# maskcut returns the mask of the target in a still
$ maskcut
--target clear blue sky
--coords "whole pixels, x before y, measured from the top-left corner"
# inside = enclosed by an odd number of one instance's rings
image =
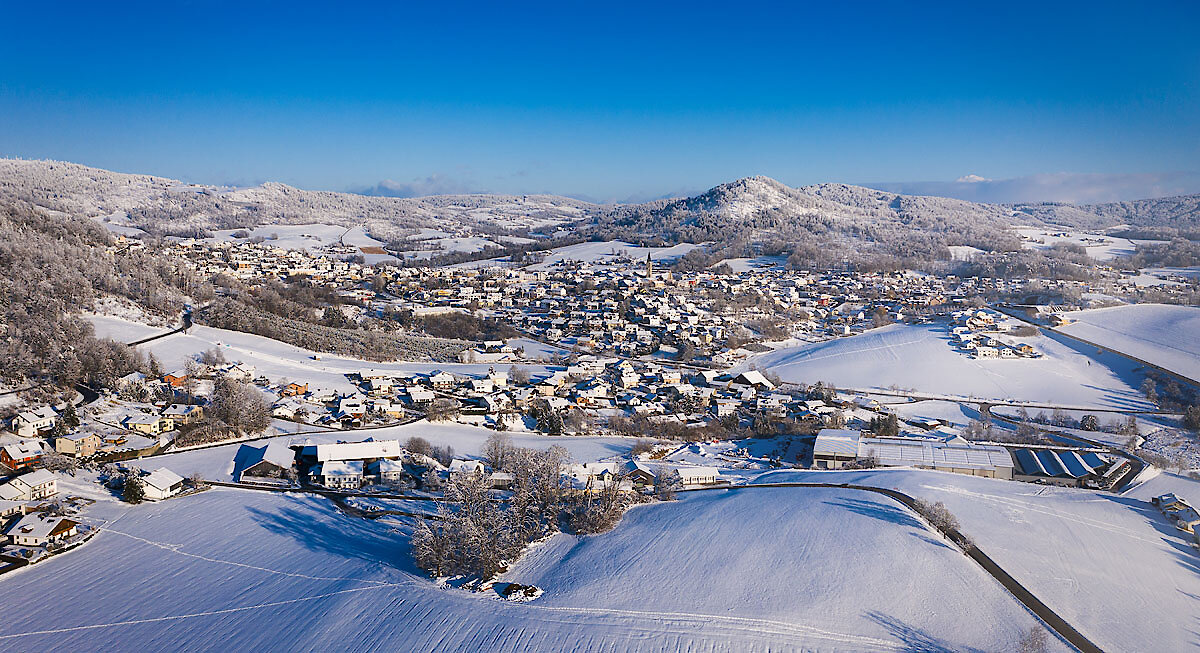
[[[1200,3],[918,3],[682,3],[387,3],[329,8],[297,2],[259,4],[153,2],[5,2],[0,51],[0,156],[63,159],[121,171],[150,173],[208,183],[250,184],[272,179],[307,188],[346,190],[394,179],[398,187],[434,191],[551,192],[618,200],[695,190],[758,173],[789,183],[952,180],[968,173],[1002,180],[1046,173],[1161,174],[1200,171]]]

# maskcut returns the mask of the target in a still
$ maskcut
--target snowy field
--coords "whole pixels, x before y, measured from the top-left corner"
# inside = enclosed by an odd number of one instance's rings
[[[758,477],[759,481],[815,481],[856,483],[895,489],[929,501],[942,501],[957,517],[965,533],[1002,567],[1051,608],[1105,651],[1179,651],[1196,649],[1195,619],[1200,610],[1200,553],[1146,501],[1157,492],[1176,491],[1189,500],[1200,501],[1200,484],[1171,476],[1170,483],[1137,487],[1121,496],[1104,493],[965,476],[949,473],[895,469],[857,472],[771,472]],[[1011,647],[984,647],[988,650],[1016,650]],[[912,650],[943,650],[937,647]]]
[[[83,318],[92,323],[95,336],[102,339],[106,338],[125,343],[132,342],[152,336],[168,332],[180,326],[153,326],[110,315],[83,314]]]
[[[965,427],[972,421],[980,418],[979,412],[971,405],[964,405],[956,402],[932,400],[926,400],[906,403],[888,403],[888,409],[904,419],[923,420],[945,420],[951,425],[957,427]],[[874,397],[883,403],[890,400],[885,397]],[[894,397],[889,401],[897,401]]]
[[[347,232],[347,227],[336,225],[315,223],[303,225],[265,225],[247,229],[238,229],[215,231],[213,237],[200,241],[208,243],[231,242],[246,242],[250,239],[260,237],[264,239],[263,244],[290,250],[315,250],[330,245],[340,243],[343,235]],[[247,238],[236,238],[233,234],[245,231],[249,234]]]
[[[1028,343],[1044,356],[1033,359],[974,359],[954,348],[944,325],[916,325],[896,324],[855,336],[818,343],[778,349],[749,359],[742,367],[754,366],[777,373],[783,380],[808,383],[831,382],[840,388],[885,389],[893,385],[918,392],[956,397],[972,397],[1060,404],[1073,407],[1124,408],[1150,407],[1135,389],[1142,383],[1134,363],[1114,354],[1096,354],[1094,349],[1060,337],[1001,338]]]
[[[952,260],[959,261],[965,261],[969,260],[976,254],[984,253],[984,250],[972,246],[962,245],[957,246],[950,246],[946,249],[949,249],[951,254]]]
[[[754,270],[775,269],[784,269],[786,262],[786,257],[782,256],[761,256],[751,258],[747,257],[743,257],[724,259],[711,267],[714,268],[724,265],[728,265],[734,273],[741,274]]]
[[[1074,322],[1059,329],[1063,332],[1133,356],[1193,379],[1200,379],[1200,308],[1184,306],[1152,304],[1137,304],[1125,306],[1081,311],[1065,314]]]
[[[260,336],[199,325],[194,325],[188,334],[177,334],[138,346],[140,350],[154,353],[166,370],[182,367],[187,358],[209,349],[220,349],[228,361],[239,361],[255,367],[257,373],[265,375],[274,382],[285,379],[310,383],[310,389],[330,389],[343,392],[353,391],[354,387],[345,375],[352,372],[377,371],[392,373],[414,372],[425,373],[439,369],[458,374],[485,375],[489,368],[525,367],[535,376],[546,375],[545,367],[537,365],[430,363],[396,362],[390,363],[374,362],[328,354],[320,354],[320,360],[313,359],[315,352]],[[108,316],[86,316],[95,326],[98,335],[128,342],[164,331],[158,328],[148,332],[144,325]]]
[[[633,511],[615,532],[576,543],[551,541],[509,575],[543,583],[547,594],[527,605],[504,602],[494,594],[439,589],[411,566],[404,529],[344,516],[320,498],[216,488],[192,497],[130,508],[110,501],[93,507],[94,518],[108,521],[103,532],[83,548],[2,578],[6,600],[0,608],[0,646],[8,650],[174,651],[276,650],[547,651],[722,651],[817,650],[870,651],[999,650],[1037,622],[992,580],[895,506],[851,491],[772,491],[771,501],[747,494],[715,493]]]
[[[1025,609],[977,566],[925,528],[911,513],[884,497],[849,490],[772,488],[686,494],[676,504],[656,504],[631,510],[614,532],[585,539],[560,534],[519,562],[503,579],[545,588],[537,605],[567,609],[647,610],[733,616],[760,622],[762,633],[787,633],[791,646],[821,650],[873,650],[922,646],[959,650],[995,650],[1038,624]]]
[[[1155,243],[1164,241],[1136,240],[1114,237],[1098,233],[1079,232],[1070,230],[1039,227],[1021,227],[1015,229],[1024,239],[1023,246],[1028,249],[1044,250],[1059,244],[1071,244],[1083,246],[1086,250],[1089,257],[1101,261],[1132,255],[1135,251],[1138,244]]]

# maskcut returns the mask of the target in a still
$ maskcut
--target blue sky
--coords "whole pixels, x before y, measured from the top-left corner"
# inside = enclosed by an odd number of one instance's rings
[[[550,192],[610,200],[682,194],[748,175],[768,175],[789,184],[893,182],[892,188],[955,191],[962,175],[981,175],[995,195],[1041,194],[1017,199],[1064,199],[1054,180],[1080,200],[1200,190],[1200,3],[905,3],[543,3],[392,3],[346,7],[285,3],[8,3],[0,46],[0,156],[68,160],[120,171],[149,173],[208,183],[252,184],[271,179],[307,188],[340,190],[382,187],[395,192]]]

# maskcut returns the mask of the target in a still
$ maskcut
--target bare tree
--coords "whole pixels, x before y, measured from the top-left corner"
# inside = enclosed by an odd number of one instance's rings
[[[528,369],[523,367],[512,367],[509,373],[509,381],[513,384],[519,386],[525,386],[529,384],[531,379],[531,375]]]
[[[512,438],[506,434],[497,432],[490,435],[486,441],[483,448],[483,454],[484,458],[493,469],[498,470],[504,469],[507,457],[513,448]]]
[[[251,433],[263,431],[270,423],[270,408],[261,392],[253,386],[226,376],[216,380],[211,414],[214,418],[236,430]]]
[[[427,419],[432,422],[448,421],[457,419],[460,412],[458,402],[454,400],[445,398],[439,398],[430,403],[426,410]]]
[[[430,455],[432,450],[432,445],[424,438],[417,436],[412,436],[405,442],[405,449],[415,454]]]

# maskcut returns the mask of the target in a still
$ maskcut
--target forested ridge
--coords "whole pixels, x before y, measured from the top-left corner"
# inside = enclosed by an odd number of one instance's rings
[[[81,381],[103,386],[110,385],[115,378],[141,366],[137,355],[127,346],[95,338],[91,324],[79,317],[80,312],[92,308],[97,299],[110,295],[127,298],[150,312],[165,315],[179,314],[186,296],[201,299],[211,295],[211,287],[183,265],[139,249],[118,248],[112,236],[100,225],[91,220],[41,208],[12,199],[0,201],[0,378],[10,385],[49,381],[65,387]]]

